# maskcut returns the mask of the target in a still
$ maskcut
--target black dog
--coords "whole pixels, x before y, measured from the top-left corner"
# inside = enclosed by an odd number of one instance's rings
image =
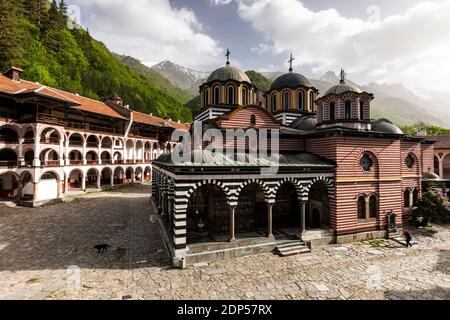
[[[94,249],[98,250],[98,254],[99,253],[107,252],[110,247],[108,244],[100,244],[102,245],[98,245],[94,246]]]

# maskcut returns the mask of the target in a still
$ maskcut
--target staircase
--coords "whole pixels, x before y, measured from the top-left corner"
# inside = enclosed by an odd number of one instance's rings
[[[300,240],[289,240],[287,241],[282,241],[277,244],[276,249],[279,255],[283,257],[301,254],[307,253],[311,252],[310,248],[306,245],[306,243]]]

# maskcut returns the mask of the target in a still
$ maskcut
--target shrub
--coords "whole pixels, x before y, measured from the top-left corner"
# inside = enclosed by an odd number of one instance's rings
[[[424,226],[430,222],[435,223],[450,223],[450,211],[448,208],[448,203],[445,198],[430,191],[427,191],[418,202],[416,211],[415,212],[416,218],[422,218]]]

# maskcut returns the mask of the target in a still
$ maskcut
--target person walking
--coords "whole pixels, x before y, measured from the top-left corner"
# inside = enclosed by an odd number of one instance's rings
[[[406,247],[412,247],[411,241],[412,239],[412,237],[409,232],[405,231],[404,235],[405,237],[406,243]]]

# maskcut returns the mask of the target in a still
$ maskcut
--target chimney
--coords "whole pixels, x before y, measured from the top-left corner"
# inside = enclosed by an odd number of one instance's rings
[[[122,106],[123,106],[123,101],[121,97],[116,94],[114,95],[108,99],[108,100],[117,105]]]
[[[24,70],[15,67],[11,67],[9,70],[4,73],[5,76],[14,81],[19,82],[20,82],[20,76],[23,71]]]

